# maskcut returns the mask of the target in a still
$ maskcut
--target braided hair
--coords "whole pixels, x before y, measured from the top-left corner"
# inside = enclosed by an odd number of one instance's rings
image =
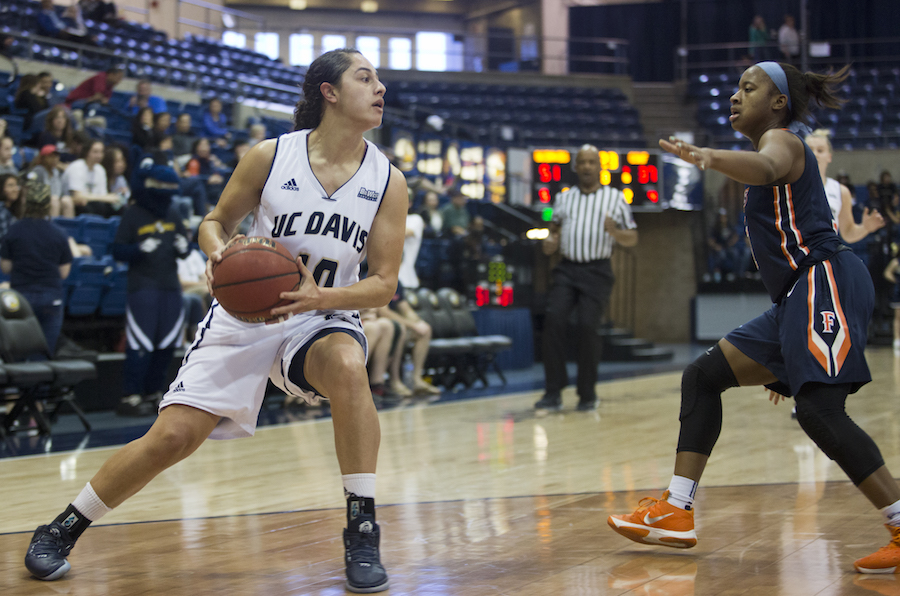
[[[295,106],[294,115],[294,130],[309,129],[316,128],[320,123],[325,110],[324,101],[320,88],[322,83],[327,82],[339,88],[341,76],[350,67],[353,54],[361,54],[358,50],[351,48],[344,48],[326,52],[312,62],[309,67],[302,85],[303,97]]]

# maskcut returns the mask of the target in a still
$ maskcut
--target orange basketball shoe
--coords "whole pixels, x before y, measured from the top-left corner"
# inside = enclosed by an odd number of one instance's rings
[[[679,548],[690,548],[696,545],[697,541],[694,529],[694,518],[693,511],[688,511],[672,505],[668,501],[669,491],[665,491],[660,499],[649,497],[642,499],[637,510],[630,514],[609,516],[608,524],[614,531],[635,542]]]
[[[884,525],[890,532],[892,537],[890,543],[874,553],[855,561],[854,566],[857,572],[869,574],[885,574],[898,573],[898,567],[900,567],[900,527]]]

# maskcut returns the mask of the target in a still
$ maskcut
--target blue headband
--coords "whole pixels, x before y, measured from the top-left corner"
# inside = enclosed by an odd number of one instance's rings
[[[792,110],[792,102],[786,75],[782,67],[777,62],[771,61],[761,62],[755,65],[759,67],[766,73],[776,86],[780,93],[786,95],[787,99],[787,105],[789,112]]]

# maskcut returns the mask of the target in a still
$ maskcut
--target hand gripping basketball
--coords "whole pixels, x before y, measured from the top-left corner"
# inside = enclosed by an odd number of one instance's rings
[[[277,241],[263,237],[247,237],[234,240],[223,250],[221,260],[213,265],[213,292],[220,305],[230,314],[240,320],[253,323],[267,322],[275,318],[270,311],[274,308],[291,304],[290,300],[280,298],[281,293],[295,291],[301,286],[301,275],[293,255]]]

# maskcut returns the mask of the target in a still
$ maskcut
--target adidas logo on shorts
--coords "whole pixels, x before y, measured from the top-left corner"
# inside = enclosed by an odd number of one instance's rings
[[[280,187],[284,190],[295,191],[299,191],[299,188],[296,183],[295,179],[291,179]]]
[[[186,391],[183,382],[179,382],[179,384],[172,390],[173,394],[175,392],[182,392]]]

